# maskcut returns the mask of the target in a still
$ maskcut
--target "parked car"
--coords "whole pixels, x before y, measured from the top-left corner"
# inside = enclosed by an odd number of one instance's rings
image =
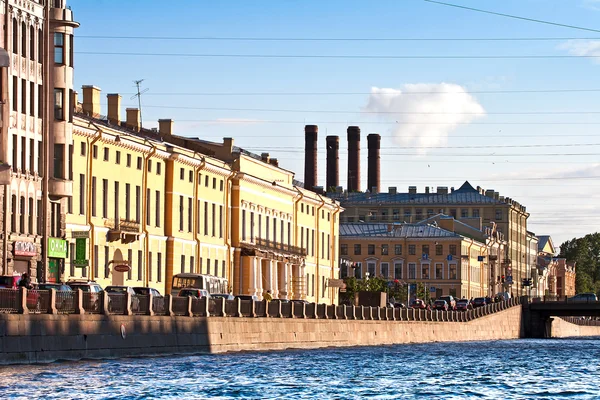
[[[443,300],[447,302],[448,304],[448,309],[451,310],[455,310],[456,306],[456,301],[453,296],[449,295],[447,296],[442,296],[437,299],[438,300]]]
[[[26,302],[27,306],[30,310],[40,310],[41,304],[41,299],[35,288],[34,282],[32,285],[29,289]],[[4,276],[0,276],[0,288],[11,289],[19,289],[19,283],[21,279],[21,275],[6,275]]]
[[[153,303],[153,311],[157,313],[163,313],[165,310],[164,296],[157,290],[153,288],[143,287],[133,287],[134,292],[138,296],[148,296],[152,293]]]
[[[301,300],[295,299],[297,300],[291,300],[292,303],[299,304],[303,304],[307,305],[311,303],[305,300]]]
[[[71,287],[66,284],[62,283],[41,283],[37,285],[37,290],[48,290],[53,289],[57,291],[63,291],[72,292],[72,291]]]
[[[21,276],[19,275],[6,275],[4,276],[0,276],[0,288],[16,289],[21,278]]]
[[[448,311],[448,303],[444,300],[437,300],[434,302],[433,309],[437,310]]]
[[[404,303],[396,302],[393,305],[394,308],[406,308],[406,305]]]
[[[255,295],[236,295],[235,298],[239,298],[240,300],[247,301],[245,300],[257,301],[259,300],[257,296]]]
[[[58,310],[72,310],[74,305],[74,299],[71,287],[64,283],[42,283],[37,285],[37,290],[47,291],[53,289],[57,292],[56,296],[55,305]]]
[[[136,293],[133,288],[129,286],[111,285],[112,286],[107,286],[104,290],[108,293],[109,297],[109,301],[108,308],[110,312],[117,308],[115,295],[121,295],[125,296],[127,294],[131,294],[131,309],[134,313],[140,310],[140,303],[139,299],[136,295]]]
[[[598,300],[597,295],[593,293],[580,293],[568,299],[568,302],[586,303],[591,302],[597,302]]]
[[[83,292],[94,293],[99,293],[103,291],[102,287],[94,281],[86,280],[68,280],[67,285],[73,290],[79,289]]]
[[[487,305],[487,301],[485,297],[478,297],[473,299],[473,306],[474,308],[481,307]]]
[[[179,291],[178,296],[181,297],[187,297],[200,298],[205,297],[210,298],[211,296],[208,292],[208,291],[204,289],[190,288],[184,288]]]
[[[469,299],[460,299],[456,301],[456,305],[455,310],[460,311],[466,311],[473,308],[471,303]]]
[[[417,309],[426,309],[427,307],[427,306],[423,300],[419,299],[414,299],[416,300],[412,300],[410,307],[410,308]]]
[[[496,294],[495,298],[497,302],[506,301],[510,300],[511,298],[511,294],[508,292],[500,292]]]
[[[226,300],[234,300],[235,298],[233,295],[229,294],[211,294],[210,296],[213,298],[222,298]]]

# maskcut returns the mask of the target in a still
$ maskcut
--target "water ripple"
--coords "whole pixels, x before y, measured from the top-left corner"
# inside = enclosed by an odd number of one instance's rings
[[[557,399],[561,398],[591,399],[600,397],[598,386],[600,379],[600,340],[517,340],[465,343],[445,343],[271,352],[143,358],[98,361],[66,362],[32,366],[17,366],[0,368],[0,392],[3,398],[90,399],[260,399],[405,399],[416,398],[439,399]]]

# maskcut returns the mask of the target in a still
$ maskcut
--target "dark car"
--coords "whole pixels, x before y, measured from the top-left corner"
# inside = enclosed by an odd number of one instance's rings
[[[487,299],[484,297],[478,297],[473,300],[473,308],[480,307],[487,305]]]
[[[226,300],[234,300],[235,298],[233,295],[229,294],[211,294],[210,296],[213,298],[222,298]]]
[[[437,300],[434,302],[433,309],[438,310],[444,311],[448,311],[448,303],[444,300]]]
[[[152,288],[144,287],[133,287],[133,290],[137,296],[143,297],[141,296],[148,296],[152,293],[153,311],[160,314],[165,311],[165,304],[163,295],[156,289]],[[140,300],[141,302],[145,300]]]
[[[426,303],[422,300],[420,299],[416,299],[412,301],[410,307],[414,309],[426,309],[427,307]]]
[[[569,302],[582,303],[597,302],[598,300],[596,294],[592,293],[581,293],[572,297],[567,300]]]
[[[257,301],[260,299],[255,295],[236,295],[235,298],[238,298],[243,301],[251,300],[252,301]]]
[[[437,299],[438,300],[443,300],[447,302],[448,304],[448,309],[451,310],[455,310],[456,305],[456,301],[453,296],[449,295],[447,296],[442,296]]]
[[[40,290],[48,290],[53,289],[57,291],[59,291],[72,292],[72,291],[71,287],[66,284],[58,283],[41,283],[37,285],[37,289]]]
[[[459,299],[461,300],[457,300],[455,310],[460,311],[466,311],[470,309],[472,309],[472,305],[470,301],[471,300],[465,299]]]
[[[211,296],[208,292],[208,291],[204,289],[190,288],[184,288],[179,291],[178,296],[181,297],[185,297],[200,298],[205,297],[210,298]]]
[[[133,287],[133,291],[134,291],[136,295],[145,296],[152,294],[153,297],[163,297],[159,291],[153,288],[143,287]]]
[[[311,304],[311,303],[305,300],[301,300],[295,299],[297,300],[291,300],[292,303],[299,304],[307,304],[305,305]]]

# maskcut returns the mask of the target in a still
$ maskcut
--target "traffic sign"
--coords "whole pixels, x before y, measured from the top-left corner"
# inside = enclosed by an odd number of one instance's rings
[[[436,288],[434,287],[430,287],[430,292],[435,293],[436,292]]]
[[[448,261],[452,261],[453,257],[452,255],[448,255],[447,258]]]

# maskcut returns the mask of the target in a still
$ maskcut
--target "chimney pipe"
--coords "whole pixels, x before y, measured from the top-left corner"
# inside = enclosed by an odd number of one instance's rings
[[[327,160],[326,164],[326,189],[333,191],[339,186],[339,136],[327,136],[326,139],[327,152],[326,153]]]
[[[357,126],[350,126],[347,128],[348,150],[348,182],[347,184],[349,192],[360,192],[360,128]]]
[[[159,126],[159,133],[162,135],[172,135],[173,129],[173,120],[171,119],[160,119],[158,120]]]
[[[108,108],[108,119],[109,123],[116,125],[121,125],[121,96],[118,94],[107,94]]]
[[[314,190],[314,188],[317,184],[317,151],[318,129],[318,125],[305,125],[305,160],[304,183],[306,189],[310,190]]]
[[[95,118],[99,116],[101,111],[100,106],[100,99],[101,89],[92,85],[86,85],[82,86],[83,96],[83,111],[85,114]]]
[[[375,193],[380,193],[380,147],[381,135],[373,133],[367,136],[368,144],[368,188]]]
[[[131,129],[137,132],[141,131],[140,130],[140,113],[139,109],[135,108],[127,108],[126,111],[126,122],[127,128]]]

